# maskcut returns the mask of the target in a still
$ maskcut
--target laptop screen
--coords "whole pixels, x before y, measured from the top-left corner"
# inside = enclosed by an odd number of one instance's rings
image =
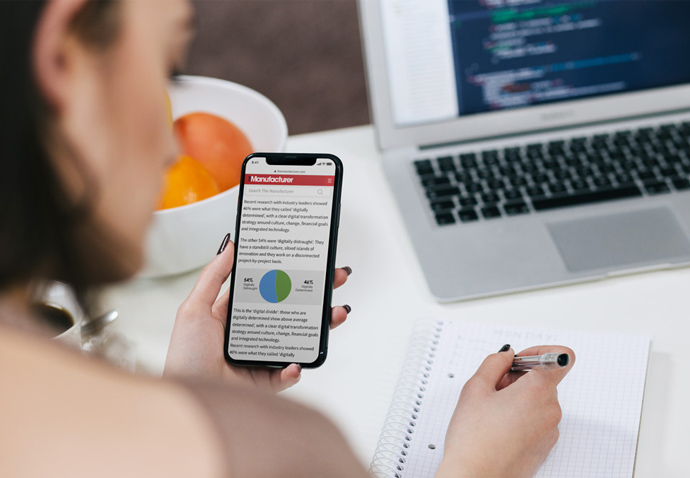
[[[643,1],[443,0],[379,0],[381,4],[385,49],[394,122],[399,126],[427,124],[480,113],[690,83],[690,2],[663,0]]]

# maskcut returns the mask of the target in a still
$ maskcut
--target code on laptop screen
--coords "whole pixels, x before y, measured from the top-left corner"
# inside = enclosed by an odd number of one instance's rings
[[[460,115],[500,109],[671,85],[690,81],[690,31],[686,26],[690,16],[690,1],[584,1],[550,2],[530,0],[449,0],[449,6]]]
[[[396,124],[425,123],[491,111],[690,83],[690,1],[667,0],[546,1],[542,0],[382,0],[384,30],[394,115]]]

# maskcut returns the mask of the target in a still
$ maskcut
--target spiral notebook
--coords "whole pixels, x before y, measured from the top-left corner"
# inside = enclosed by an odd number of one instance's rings
[[[633,475],[650,344],[649,338],[641,336],[520,328],[454,321],[425,321],[418,324],[409,345],[408,353],[370,469],[373,476],[395,478],[432,478],[442,458],[446,430],[462,387],[488,354],[497,352],[503,344],[509,343],[518,351],[533,345],[556,344],[569,346],[575,351],[577,359],[574,367],[558,388],[563,417],[559,426],[560,438],[538,473],[536,477],[581,478],[596,477],[629,478]]]

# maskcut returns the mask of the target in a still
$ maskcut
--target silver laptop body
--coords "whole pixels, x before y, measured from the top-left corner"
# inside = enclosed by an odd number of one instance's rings
[[[683,25],[690,16],[690,2],[544,2],[536,0],[359,0],[360,14],[372,113],[385,172],[432,293],[440,301],[460,300],[596,279],[639,271],[683,266],[690,262],[690,56],[681,54],[690,42]]]

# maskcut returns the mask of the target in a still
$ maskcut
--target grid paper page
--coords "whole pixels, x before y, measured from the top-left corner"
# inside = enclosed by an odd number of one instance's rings
[[[560,438],[536,476],[558,478],[631,478],[633,473],[650,343],[649,338],[637,336],[520,328],[451,321],[441,321],[443,329],[414,430],[411,439],[403,470],[396,472],[403,478],[418,478],[433,477],[442,457],[445,433],[463,384],[470,378],[487,355],[496,352],[504,343],[510,343],[516,352],[534,345],[555,344],[568,346],[576,352],[576,364],[558,388],[563,417],[559,426]]]

